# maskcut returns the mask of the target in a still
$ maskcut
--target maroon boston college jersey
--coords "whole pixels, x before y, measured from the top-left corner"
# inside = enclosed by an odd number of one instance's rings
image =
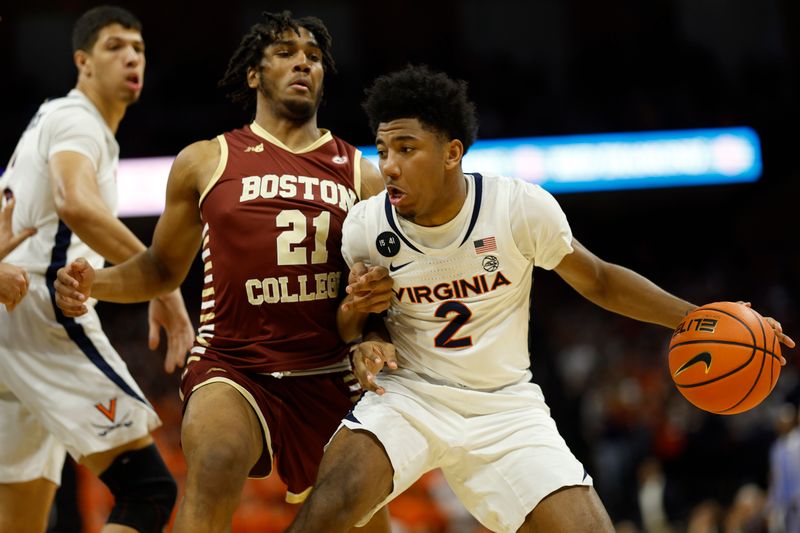
[[[348,271],[341,254],[341,230],[346,214],[358,199],[361,152],[328,132],[305,149],[293,151],[261,127],[254,124],[218,136],[221,149],[220,163],[200,200],[204,278],[199,331],[192,355],[223,360],[243,370],[265,372],[312,369],[339,363],[346,357],[347,348],[338,336],[335,317],[340,295],[342,277]]]

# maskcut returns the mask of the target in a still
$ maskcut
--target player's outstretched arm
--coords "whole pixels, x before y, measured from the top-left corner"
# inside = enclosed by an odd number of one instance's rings
[[[594,303],[606,309],[641,321],[659,324],[672,329],[678,325],[685,315],[698,307],[665,291],[646,278],[631,270],[599,259],[575,239],[573,239],[573,252],[564,257],[555,270],[566,282],[582,295]],[[781,323],[771,317],[764,317],[773,328],[779,341],[790,348],[795,346],[794,341],[782,331]]]
[[[165,209],[158,221],[151,246],[127,260],[115,266],[98,270],[92,284],[89,288],[92,296],[100,300],[127,303],[146,301],[175,289],[182,283],[199,248],[201,231],[198,184],[204,172],[208,172],[206,179],[212,174],[219,157],[219,144],[215,141],[205,141],[188,146],[179,154],[172,166],[167,186]],[[72,294],[65,292],[64,296],[77,299],[88,298],[88,294]]]
[[[15,235],[12,230],[12,219],[15,202],[12,197],[0,211],[0,261],[27,238],[35,234],[37,230],[34,228],[25,228]]]
[[[675,328],[686,314],[696,308],[696,305],[681,299],[665,291],[649,280],[637,273],[624,267],[604,261],[596,256],[573,238],[573,252],[565,256],[554,271],[580,294],[597,305],[610,311],[642,321],[662,325],[669,328]]]
[[[5,263],[0,263],[0,304],[5,305],[8,312],[11,312],[27,293],[29,279],[26,271],[19,267]]]

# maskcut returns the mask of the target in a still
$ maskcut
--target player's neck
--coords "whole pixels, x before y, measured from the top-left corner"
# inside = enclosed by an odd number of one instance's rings
[[[113,99],[106,98],[90,84],[79,80],[76,88],[82,92],[93,104],[97,109],[113,134],[116,135],[119,125],[125,114],[127,108],[127,104]]]
[[[256,124],[268,132],[292,150],[299,150],[308,146],[320,138],[322,134],[317,126],[315,113],[308,121],[299,123],[277,115],[263,109],[257,109],[255,120]]]
[[[454,185],[445,187],[447,193],[440,196],[447,199],[436,212],[427,216],[417,217],[411,221],[420,226],[431,227],[444,225],[454,219],[460,212],[467,198],[468,186],[467,179],[459,168],[456,174],[448,177],[448,182]]]

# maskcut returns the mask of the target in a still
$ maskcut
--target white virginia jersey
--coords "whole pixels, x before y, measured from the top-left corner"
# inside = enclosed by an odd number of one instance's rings
[[[103,258],[80,240],[57,216],[48,166],[50,157],[59,152],[78,152],[88,157],[94,165],[101,197],[112,212],[116,215],[117,203],[116,170],[118,165],[119,145],[97,109],[85,95],[75,88],[64,97],[45,102],[41,106],[23,134],[0,181],[0,191],[4,191],[7,198],[13,195],[16,201],[12,225],[15,233],[26,227],[37,227],[38,233],[25,241],[4,260],[25,268],[32,274],[45,274],[51,265],[64,264],[78,257],[84,257],[96,268],[103,267]]]
[[[571,251],[572,236],[566,217],[554,198],[540,187],[516,179],[467,174],[469,192],[464,207],[468,212],[457,239],[441,249],[432,249],[410,239],[401,227],[398,217],[385,192],[355,205],[348,215],[343,228],[343,254],[349,265],[357,261],[388,267],[394,282],[392,302],[385,321],[397,350],[399,366],[433,379],[473,389],[490,390],[529,379],[528,323],[533,266],[552,269]]]

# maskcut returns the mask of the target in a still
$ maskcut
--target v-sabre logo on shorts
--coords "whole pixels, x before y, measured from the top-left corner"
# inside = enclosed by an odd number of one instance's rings
[[[108,407],[100,403],[95,404],[95,408],[108,419],[112,424],[115,420],[116,416],[116,398],[112,398],[109,403]]]
[[[133,423],[133,421],[128,420],[130,413],[124,414],[117,423],[116,417],[117,398],[111,398],[107,406],[100,402],[93,406],[111,423],[110,425],[90,424],[100,430],[97,434],[102,437],[106,436],[110,432],[121,427],[130,427]]]

